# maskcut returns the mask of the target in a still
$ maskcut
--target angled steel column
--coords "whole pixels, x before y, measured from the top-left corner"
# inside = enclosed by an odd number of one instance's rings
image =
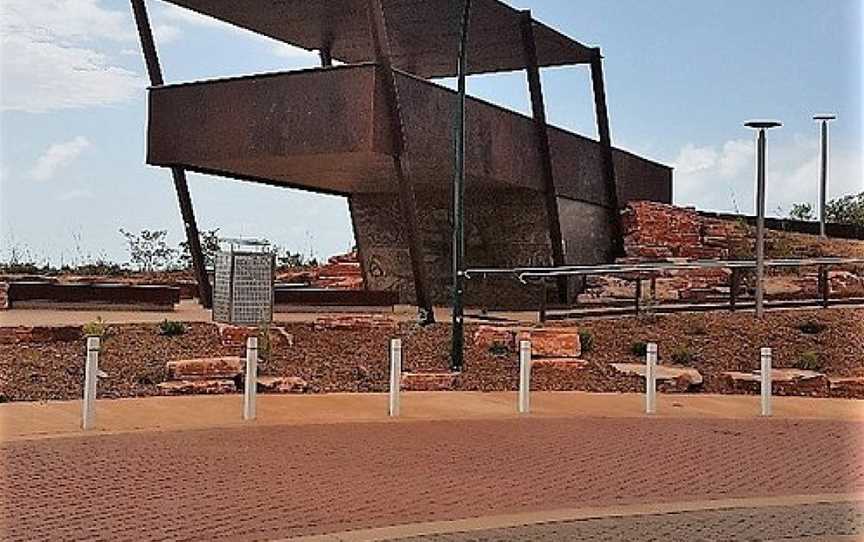
[[[459,31],[458,89],[454,123],[454,164],[455,170],[453,188],[453,222],[452,245],[453,297],[452,322],[451,363],[451,371],[461,371],[464,366],[464,257],[465,250],[464,229],[465,163],[466,138],[465,133],[465,115],[468,35],[470,19],[471,0],[464,0],[459,15],[460,26]]]
[[[198,287],[200,304],[209,309],[212,305],[212,292],[206,269],[192,203],[184,170],[179,167],[172,167],[171,171],[178,198],[180,209]],[[137,27],[151,85],[160,87],[164,82],[156,50],[144,0],[131,0],[133,12]]]
[[[599,48],[592,49],[591,70],[592,83],[595,105],[595,112],[603,164],[603,175],[607,193],[608,203],[611,209],[612,215],[610,222],[613,240],[613,252],[616,257],[625,255],[624,251],[617,183],[615,172],[607,106],[601,52]]]
[[[551,247],[553,266],[560,267],[566,264],[560,220],[547,127],[544,99],[537,56],[532,14],[529,10],[521,11],[521,31],[523,42],[524,59],[530,93],[537,145],[540,155]],[[559,301],[566,304],[568,296],[568,279],[565,275],[556,278]]]
[[[382,0],[368,0],[370,29],[376,61],[383,76],[383,88],[390,116],[391,130],[393,137],[393,164],[397,179],[401,212],[405,225],[419,314],[420,324],[434,324],[434,313],[428,290],[428,284],[423,261],[422,246],[420,241],[414,187],[406,173],[406,161],[403,157],[406,141],[402,120],[395,77],[390,56],[390,48]]]

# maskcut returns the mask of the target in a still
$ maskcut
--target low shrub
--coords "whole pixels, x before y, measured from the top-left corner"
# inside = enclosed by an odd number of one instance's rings
[[[588,353],[594,350],[594,336],[590,331],[586,330],[580,330],[579,335],[582,353]]]
[[[493,356],[498,357],[506,356],[509,352],[507,345],[502,343],[492,343],[488,349],[489,353]]]
[[[814,371],[821,372],[824,368],[824,366],[821,355],[817,352],[811,351],[805,351],[799,356],[794,365],[795,368],[802,370]]]
[[[638,341],[631,344],[631,353],[636,356],[644,357],[647,353],[647,343],[644,341]]]
[[[101,317],[97,317],[97,319],[87,323],[82,326],[82,332],[87,337],[98,337],[102,338],[106,336],[108,332],[108,327]]]
[[[697,358],[696,353],[687,346],[677,346],[672,352],[670,357],[673,363],[680,365],[691,365]]]
[[[184,323],[176,321],[165,319],[159,326],[159,334],[163,336],[176,336],[183,335],[186,331],[186,327]]]
[[[810,335],[815,335],[821,333],[827,329],[827,325],[819,322],[813,321],[808,321],[798,326],[798,328],[802,333]]]

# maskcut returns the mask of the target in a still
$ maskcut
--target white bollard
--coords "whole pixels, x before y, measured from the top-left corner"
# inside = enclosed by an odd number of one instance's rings
[[[400,394],[401,382],[402,360],[402,345],[400,339],[392,339],[390,343],[390,380],[389,403],[389,416],[397,418],[400,414]]]
[[[772,407],[771,403],[772,395],[772,348],[761,348],[760,376],[761,390],[761,416],[772,416]]]
[[[93,425],[95,417],[95,402],[97,389],[98,371],[98,359],[100,348],[100,337],[87,337],[87,345],[85,369],[85,377],[83,394],[82,417],[82,429],[87,430],[91,429]]]
[[[248,337],[246,351],[246,363],[243,416],[243,420],[254,420],[256,416],[257,375],[258,345],[258,337]]]
[[[654,414],[656,411],[656,368],[658,356],[658,348],[656,343],[647,343],[646,354],[646,414]]]
[[[530,412],[530,387],[532,358],[531,341],[520,341],[519,356],[520,367],[519,380],[518,407],[519,414],[526,414]]]

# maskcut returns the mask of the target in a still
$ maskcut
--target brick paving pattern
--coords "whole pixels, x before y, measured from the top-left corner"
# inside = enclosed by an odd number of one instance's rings
[[[606,542],[669,542],[774,541],[815,537],[864,537],[864,511],[855,503],[842,503],[707,511],[584,520],[472,532],[406,538],[401,540],[409,541],[420,540],[430,542],[497,542],[587,540]]]
[[[0,532],[5,540],[258,540],[418,522],[590,506],[727,498],[858,492],[864,490],[864,450],[861,423],[825,421],[538,418],[501,420],[357,424],[240,428],[25,441],[0,444]]]

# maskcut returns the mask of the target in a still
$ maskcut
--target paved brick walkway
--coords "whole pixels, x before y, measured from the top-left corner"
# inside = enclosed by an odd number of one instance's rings
[[[629,542],[772,541],[832,537],[847,537],[851,540],[864,540],[864,513],[857,503],[840,503],[709,511],[584,520],[481,531],[427,536],[401,539],[407,541],[448,542],[551,542],[587,540],[609,542]]]
[[[257,540],[417,522],[610,504],[699,500],[734,497],[851,493],[864,491],[864,425],[854,422],[760,420],[591,419],[575,418],[264,427],[136,434],[10,442],[0,445],[3,468],[0,472],[0,533],[9,540]]]

